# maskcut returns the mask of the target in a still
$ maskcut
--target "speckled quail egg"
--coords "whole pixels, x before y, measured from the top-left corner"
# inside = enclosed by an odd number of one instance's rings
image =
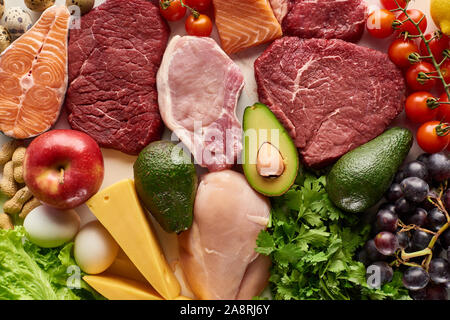
[[[5,11],[0,23],[8,30],[11,36],[12,40],[15,40],[32,27],[32,20],[30,15],[27,11],[20,7],[11,7]]]
[[[94,7],[95,1],[96,0],[66,0],[66,5],[67,7],[74,6],[74,5],[79,7],[82,15],[88,12]]]
[[[4,26],[0,26],[0,53],[4,51],[11,43],[11,37],[8,31]]]
[[[3,16],[5,8],[4,1],[5,0],[0,0],[0,18]]]
[[[25,4],[30,10],[39,12],[43,11],[49,7],[55,4],[55,0],[24,0]]]

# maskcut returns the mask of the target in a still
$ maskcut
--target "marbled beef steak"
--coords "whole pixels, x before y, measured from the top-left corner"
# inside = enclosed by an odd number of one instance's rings
[[[367,142],[382,133],[391,122],[403,109],[406,88],[402,74],[384,53],[340,40],[310,39],[300,39],[296,37],[285,37],[275,41],[255,62],[255,73],[260,101],[268,105],[289,132],[300,151],[304,162],[307,166],[319,168],[329,164],[347,152]]]
[[[69,48],[69,87],[66,98],[66,106],[69,114],[68,119],[72,129],[84,131],[92,137],[103,147],[113,148],[129,154],[138,154],[142,148],[152,141],[160,139],[163,127],[157,101],[156,76],[167,42],[170,31],[168,26],[159,13],[158,7],[145,0],[108,0],[81,18],[81,29],[72,29],[70,33]]]
[[[334,38],[348,41],[357,42],[361,37],[363,33],[367,15],[367,7],[364,0],[270,0],[275,15],[282,26],[284,36],[285,35],[297,36],[303,38],[321,38],[330,39]]]

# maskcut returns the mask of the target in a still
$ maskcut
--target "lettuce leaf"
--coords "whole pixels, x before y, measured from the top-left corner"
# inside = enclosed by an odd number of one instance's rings
[[[83,273],[79,272],[75,262],[71,255],[71,250],[73,246],[73,242],[67,244],[61,247],[49,249],[45,248],[41,248],[28,241],[23,227],[18,226],[13,230],[0,230],[0,300],[70,300],[93,299],[103,299],[82,280]],[[70,284],[70,276],[75,277],[75,283],[80,288],[69,288],[68,283]]]

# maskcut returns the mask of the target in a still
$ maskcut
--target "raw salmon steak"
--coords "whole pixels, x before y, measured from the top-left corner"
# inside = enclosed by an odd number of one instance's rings
[[[272,10],[271,6],[268,0],[249,0],[245,1],[237,0],[213,0],[215,15],[215,21],[219,34],[223,50],[229,54],[235,53],[241,50],[274,40],[282,36],[282,29]]]
[[[58,118],[67,87],[67,49],[70,13],[65,6],[52,6],[45,11],[33,27],[19,38],[7,49],[0,55],[0,130],[8,136],[18,139],[26,139],[40,134],[48,130],[55,123]]]

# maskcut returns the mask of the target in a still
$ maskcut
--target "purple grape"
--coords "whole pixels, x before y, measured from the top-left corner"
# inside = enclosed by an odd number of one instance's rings
[[[448,298],[448,293],[445,285],[439,285],[431,284],[427,286],[426,291],[426,295],[425,300],[447,300]]]
[[[433,231],[438,231],[447,221],[445,214],[440,210],[438,208],[434,208],[428,212],[427,219],[427,226]]]
[[[404,197],[407,200],[414,203],[419,203],[425,200],[428,194],[429,190],[429,185],[423,180],[419,178],[415,177],[408,177],[403,180],[400,184]]]
[[[373,262],[378,261],[383,261],[387,259],[388,257],[380,253],[376,248],[375,244],[374,239],[371,239],[367,241],[364,247],[364,249],[367,253],[367,256],[369,260]]]
[[[375,225],[378,231],[388,231],[393,233],[397,230],[398,220],[398,215],[388,210],[379,210],[376,217]]]
[[[390,187],[386,193],[385,198],[389,201],[393,202],[402,197],[403,195],[402,189],[401,188],[399,184],[395,183],[393,183]]]
[[[443,193],[442,200],[444,205],[448,212],[449,210],[450,212],[450,189],[447,189],[444,194]]]
[[[367,283],[370,287],[374,288],[378,288],[387,283],[391,282],[393,277],[393,270],[391,266],[387,263],[382,261],[377,261],[368,266],[366,270],[366,275]]]
[[[425,181],[428,181],[429,173],[428,175],[428,170],[424,162],[418,161],[413,161],[409,163],[404,167],[405,175],[405,177],[416,177],[421,179]]]
[[[443,284],[450,280],[449,268],[449,264],[448,263],[445,259],[439,258],[433,258],[430,263],[428,272],[431,279],[434,283],[439,284]]]
[[[436,153],[432,154],[428,157],[427,164],[428,169],[431,176],[435,181],[440,182],[450,179],[450,160],[448,156],[443,153]]]
[[[410,238],[408,232],[399,232],[398,234],[397,232],[397,237],[399,245],[399,247],[404,249],[408,247],[410,244]]]
[[[450,228],[448,228],[441,234],[439,238],[443,249],[448,249],[450,246]]]
[[[410,290],[409,293],[410,297],[414,300],[425,300],[426,298],[426,288],[422,288],[424,289],[414,290]]]
[[[416,210],[415,208],[414,214],[408,217],[406,221],[407,224],[413,224],[421,227],[425,225],[427,221],[427,214],[428,214],[426,210],[422,208],[417,208]]]
[[[429,244],[433,236],[431,234],[421,230],[414,230],[412,233],[412,237],[411,241],[412,247],[415,250],[422,250],[428,247]]]
[[[403,197],[402,197],[395,202],[395,212],[399,214],[407,214],[411,212],[415,209],[415,205],[408,201]]]
[[[393,233],[384,231],[379,233],[378,233],[374,240],[376,249],[382,254],[388,256],[393,255],[395,252],[399,247],[398,241],[396,236]]]
[[[424,288],[428,285],[429,281],[429,276],[427,272],[423,268],[419,267],[410,267],[404,272],[402,280],[403,284],[407,289],[412,290],[419,290]]]

